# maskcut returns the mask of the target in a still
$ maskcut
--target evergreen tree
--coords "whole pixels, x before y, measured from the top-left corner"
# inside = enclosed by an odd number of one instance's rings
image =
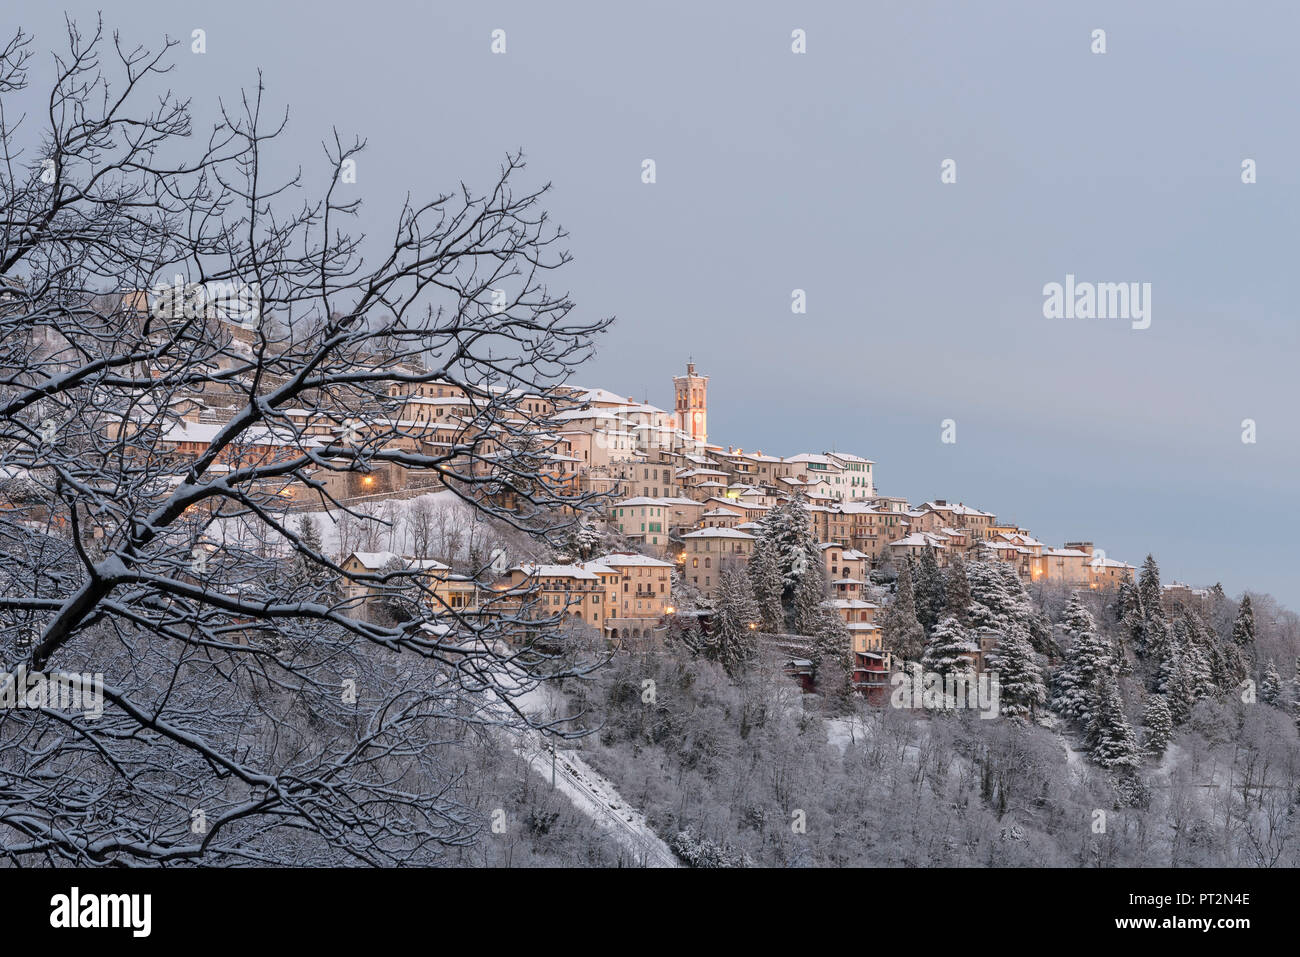
[[[1116,590],[1115,607],[1115,613],[1118,620],[1122,622],[1131,616],[1142,617],[1142,605],[1140,595],[1136,586],[1128,580],[1122,580]]]
[[[1194,638],[1185,618],[1180,618],[1173,624],[1173,641],[1187,670],[1194,700],[1201,700],[1213,696],[1217,688],[1212,676],[1211,669],[1205,655]]]
[[[729,674],[734,676],[756,657],[757,649],[755,625],[760,614],[747,580],[739,573],[727,567],[720,571],[719,588],[707,650],[710,657],[722,664]]]
[[[1300,656],[1297,656],[1295,664],[1295,679],[1293,685],[1292,711],[1297,730],[1300,731]]]
[[[746,572],[758,608],[761,627],[768,633],[780,634],[785,630],[784,613],[782,603],[784,584],[778,553],[773,543],[760,535],[756,540]]]
[[[308,555],[324,555],[321,538],[313,517],[303,514],[297,521],[296,533],[302,547],[294,552],[288,575],[289,583],[296,587],[310,590],[315,600],[325,604],[338,599],[337,574]]]
[[[1264,703],[1279,708],[1282,704],[1282,684],[1280,676],[1271,658],[1266,667],[1260,683],[1259,698]]]
[[[823,605],[826,600],[825,572],[821,563],[808,561],[803,563],[799,570],[792,601],[793,627],[796,634],[807,636],[815,636],[823,620]]]
[[[893,601],[887,607],[882,623],[882,639],[885,649],[902,661],[916,661],[923,651],[925,636],[916,614],[910,572],[905,564],[900,572]]]
[[[1016,597],[1008,586],[1008,580],[1000,567],[1006,563],[977,561],[969,564],[966,571],[971,597],[967,618],[969,626],[974,629],[991,629],[1000,633],[1013,622],[1017,605]]]
[[[1152,554],[1148,554],[1145,560],[1140,574],[1138,587],[1139,595],[1146,616],[1150,617],[1159,612],[1162,607],[1162,590],[1158,565]]]
[[[602,534],[592,525],[584,521],[577,521],[570,525],[566,531],[561,547],[564,557],[572,561],[588,561],[603,551],[605,545]]]
[[[854,692],[852,681],[853,659],[851,633],[840,615],[825,603],[821,608],[820,621],[817,626],[810,654],[813,664],[813,676],[819,691],[836,712],[843,713],[851,709],[851,702]]]
[[[1147,697],[1143,713],[1144,735],[1144,746],[1147,753],[1158,758],[1164,753],[1172,736],[1173,724],[1171,712],[1166,698],[1158,693],[1150,693]]]
[[[947,570],[945,586],[945,605],[944,616],[955,616],[962,625],[967,625],[972,599],[972,595],[965,564],[959,556],[955,556]]]
[[[1124,713],[1123,701],[1115,677],[1108,671],[1102,671],[1093,690],[1093,702],[1085,740],[1091,757],[1097,764],[1108,770],[1122,771],[1135,769],[1139,763],[1139,750],[1136,737]]]
[[[966,629],[962,627],[955,617],[946,617],[938,623],[925,644],[921,662],[924,670],[942,675],[973,672],[974,668],[971,656],[978,650]]]
[[[1150,660],[1161,662],[1171,657],[1173,652],[1174,644],[1169,624],[1159,611],[1156,616],[1146,618],[1143,630],[1143,656]]]
[[[1100,676],[1113,676],[1117,667],[1113,661],[1111,643],[1098,633],[1094,618],[1084,605],[1078,593],[1074,593],[1066,609],[1060,626],[1070,642],[1065,654],[1065,660],[1053,677],[1053,707],[1066,719],[1086,728],[1092,718],[1091,710],[1096,700],[1095,689]]]
[[[872,583],[878,585],[888,585],[897,581],[898,571],[889,548],[885,547],[879,556],[873,559],[872,568],[869,577]]]
[[[699,624],[699,620],[694,614],[676,614],[669,618],[665,639],[665,645],[680,647],[692,656],[697,656],[707,650],[707,643]]]
[[[1187,722],[1197,698],[1193,670],[1185,655],[1176,650],[1171,653],[1171,658],[1161,665],[1166,674],[1160,690],[1165,694],[1169,707],[1174,725],[1180,727]]]
[[[1224,693],[1230,693],[1240,688],[1246,680],[1249,672],[1249,666],[1241,648],[1231,643],[1217,645],[1222,661],[1222,681],[1219,689]]]
[[[776,554],[783,581],[783,588],[786,596],[791,595],[796,586],[805,562],[811,557],[820,562],[819,550],[812,534],[810,518],[803,501],[796,498],[770,509],[761,521],[757,537],[771,545]]]
[[[379,593],[373,604],[376,617],[379,622],[387,624],[395,624],[411,620],[415,615],[411,593],[413,589],[413,583],[407,575],[406,563],[399,557],[394,555],[386,561],[379,571],[379,575],[383,577],[383,582],[374,586]]]
[[[1232,630],[1232,639],[1235,644],[1243,649],[1248,647],[1254,643],[1256,633],[1254,613],[1249,594],[1244,594]]]
[[[917,566],[914,589],[917,617],[928,634],[940,619],[944,616],[947,602],[944,576],[939,568],[934,547],[926,547]]]
[[[1032,720],[1038,707],[1046,700],[1046,691],[1041,672],[1035,660],[1033,648],[1023,627],[1013,623],[999,638],[997,649],[990,657],[990,668],[996,672],[999,684],[1001,714],[1014,719]]]

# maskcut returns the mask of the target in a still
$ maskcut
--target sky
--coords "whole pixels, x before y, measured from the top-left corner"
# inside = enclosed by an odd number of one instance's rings
[[[1020,524],[1051,544],[1084,539],[1135,565],[1151,551],[1169,579],[1269,593],[1299,609],[1297,474],[1300,461],[1294,244],[1300,195],[1300,127],[1295,122],[1300,4],[1175,2],[748,2],[626,4],[507,2],[98,2],[11,13],[47,50],[61,43],[63,9],[88,27],[102,8],[106,26],[145,46],[178,37],[173,85],[203,118],[263,76],[268,103],[290,110],[275,161],[320,177],[331,129],[368,140],[356,170],[364,226],[382,233],[407,194],[426,198],[461,181],[487,186],[507,150],[525,149],[525,184],[553,183],[548,209],[567,230],[574,260],[558,279],[585,317],[618,317],[578,380],[672,408],[671,378],[692,358],[709,380],[709,440],[777,455],[837,449],[873,458],[882,494],[966,502]],[[1127,320],[1045,318],[1044,285],[1076,281],[1151,283],[1151,326],[1135,330]],[[191,53],[193,30],[205,30],[206,53]],[[791,312],[794,289],[805,290],[807,312]],[[492,53],[493,30],[505,30],[506,53]],[[943,161],[955,161],[956,182],[940,182]],[[792,53],[793,30],[805,31],[806,53]],[[643,160],[655,160],[656,182],[642,182]],[[1257,182],[1241,182],[1245,159],[1254,160]],[[1242,442],[1245,419],[1254,420],[1255,442]],[[954,421],[956,442],[942,442],[945,420]],[[1097,29],[1105,30],[1105,53],[1093,53]]]

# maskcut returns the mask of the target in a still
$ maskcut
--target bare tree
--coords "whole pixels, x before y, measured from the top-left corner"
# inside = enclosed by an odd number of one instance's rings
[[[482,517],[531,533],[589,504],[549,474],[531,436],[552,434],[535,397],[565,402],[558,389],[607,323],[574,320],[569,298],[548,292],[545,275],[569,259],[542,205],[547,188],[516,190],[523,158],[510,154],[486,191],[458,188],[400,209],[386,239],[350,232],[360,207],[351,171],[364,143],[324,143],[320,191],[309,191],[304,175],[269,183],[264,170],[288,113],[266,122],[261,86],[231,105],[195,151],[187,102],[158,92],[172,42],[155,53],[71,23],[49,95],[31,100],[27,69],[33,39],[20,31],[0,52],[0,471],[16,483],[0,513],[0,650],[9,669],[103,674],[104,715],[96,719],[59,705],[0,710],[0,856],[19,863],[425,862],[474,839],[480,820],[457,795],[463,784],[439,756],[465,725],[517,725],[525,720],[512,699],[543,681],[586,668],[512,646],[514,606],[451,611],[415,569],[346,575],[332,549],[304,541],[290,505],[326,510],[356,524],[348,499],[363,480],[438,484]],[[359,592],[398,584],[417,594],[413,619],[386,625],[356,614]],[[411,398],[436,388],[463,397],[459,414],[436,422],[403,417]],[[367,536],[339,528],[340,553]],[[24,102],[41,103],[40,115],[16,116]]]
[[[433,508],[425,498],[414,500],[407,514],[407,526],[409,531],[412,556],[419,559],[432,558],[434,525]]]

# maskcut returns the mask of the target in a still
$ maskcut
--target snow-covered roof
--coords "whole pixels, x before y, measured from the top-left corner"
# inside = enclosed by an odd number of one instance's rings
[[[844,514],[884,514],[879,509],[870,503],[858,501],[847,501],[839,503],[838,510]]]
[[[938,548],[947,548],[946,543],[938,536],[929,533],[917,532],[893,542],[889,543],[891,547],[898,546],[928,546]]]
[[[582,580],[597,580],[597,573],[575,565],[536,564],[528,563],[513,567],[511,571],[519,570],[531,578],[566,578]]]
[[[379,570],[394,560],[400,561],[401,557],[391,551],[367,552],[353,552],[350,557],[355,559],[367,569]]]
[[[627,406],[636,404],[630,400],[604,389],[597,388],[585,391],[577,397],[577,401],[588,403],[602,402]]]
[[[636,553],[618,552],[601,556],[591,561],[614,568],[629,567],[662,567],[671,568],[675,566],[671,563]]]
[[[686,534],[682,538],[724,538],[744,540],[753,540],[754,536],[748,533],[736,529],[716,527],[697,530]]]
[[[839,464],[835,462],[828,456],[824,454],[816,454],[805,453],[787,457],[784,462],[791,463],[809,463],[826,465],[840,468]]]

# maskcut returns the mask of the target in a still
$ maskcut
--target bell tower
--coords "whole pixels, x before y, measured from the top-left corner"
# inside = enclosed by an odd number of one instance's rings
[[[694,361],[688,361],[686,375],[673,377],[676,401],[675,408],[679,428],[702,444],[707,443],[707,388],[708,376],[697,375]]]

